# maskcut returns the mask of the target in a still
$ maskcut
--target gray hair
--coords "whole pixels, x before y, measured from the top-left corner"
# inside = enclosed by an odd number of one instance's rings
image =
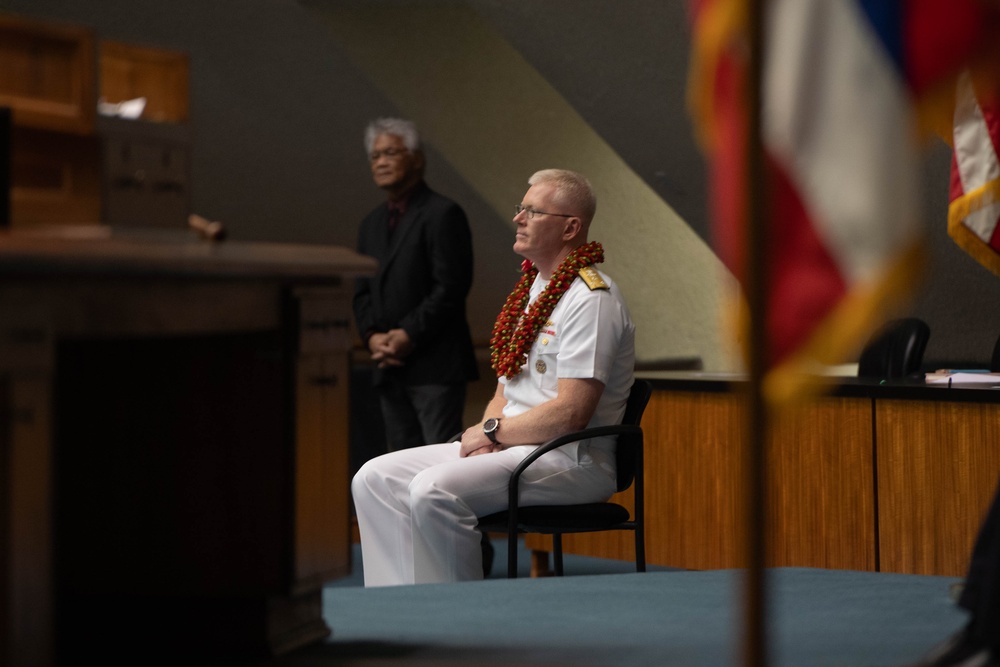
[[[559,169],[547,169],[538,171],[529,178],[528,184],[532,186],[538,184],[549,184],[554,186],[558,197],[573,207],[577,209],[576,213],[587,225],[591,222],[596,212],[596,196],[588,179],[580,173]]]
[[[380,135],[387,134],[400,137],[408,150],[412,153],[419,152],[421,148],[419,134],[414,122],[398,118],[379,118],[369,123],[365,131],[365,147],[368,154],[372,152],[375,141]]]

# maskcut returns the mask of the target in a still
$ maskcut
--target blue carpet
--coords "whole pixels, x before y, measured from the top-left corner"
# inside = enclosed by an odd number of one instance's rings
[[[577,574],[560,578],[506,580],[495,578],[481,582],[364,589],[356,577],[328,586],[324,592],[324,617],[334,632],[329,641],[302,654],[296,664],[395,665],[634,665],[709,666],[742,664],[743,571],[657,571],[637,575],[629,563],[567,557],[567,572]],[[947,597],[952,578],[795,568],[768,570],[769,638],[770,664],[783,667],[862,666],[878,667],[907,664],[963,624],[966,618]]]
[[[613,560],[568,554],[564,558],[564,570],[567,575],[635,573],[635,562]],[[350,576],[330,582],[327,587],[340,587],[363,586],[363,569],[360,545],[355,543],[352,547],[352,558],[353,568]],[[499,538],[492,541],[495,553],[495,559],[489,579],[507,579],[507,547],[505,538]],[[518,577],[530,577],[530,551],[525,548],[522,539],[519,543]],[[650,565],[647,571],[678,571],[677,569]]]

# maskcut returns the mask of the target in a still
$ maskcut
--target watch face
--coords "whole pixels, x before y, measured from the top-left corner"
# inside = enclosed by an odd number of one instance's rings
[[[484,424],[484,431],[491,432],[496,431],[498,424],[498,420],[495,418],[489,418]]]

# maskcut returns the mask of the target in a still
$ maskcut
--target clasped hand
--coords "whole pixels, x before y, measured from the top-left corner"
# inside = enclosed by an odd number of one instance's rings
[[[379,368],[396,367],[405,365],[404,359],[412,352],[414,346],[407,332],[401,328],[396,328],[384,333],[378,333],[372,334],[368,341],[368,345],[373,361],[377,362]]]

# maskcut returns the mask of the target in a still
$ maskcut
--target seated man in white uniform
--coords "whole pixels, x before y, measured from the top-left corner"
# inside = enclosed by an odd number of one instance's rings
[[[507,484],[512,471],[533,448],[557,435],[588,427],[620,423],[633,379],[634,359],[634,325],[617,285],[592,265],[603,262],[603,247],[587,238],[597,203],[590,183],[580,174],[562,170],[543,170],[532,176],[522,202],[516,206],[514,251],[525,258],[522,277],[498,316],[491,341],[492,364],[499,380],[481,422],[465,430],[459,441],[396,451],[368,461],[351,483],[360,530],[366,587],[483,579],[481,539],[476,517],[507,509]],[[615,490],[614,437],[573,443],[543,455],[520,479],[522,504],[572,504],[605,501]]]

